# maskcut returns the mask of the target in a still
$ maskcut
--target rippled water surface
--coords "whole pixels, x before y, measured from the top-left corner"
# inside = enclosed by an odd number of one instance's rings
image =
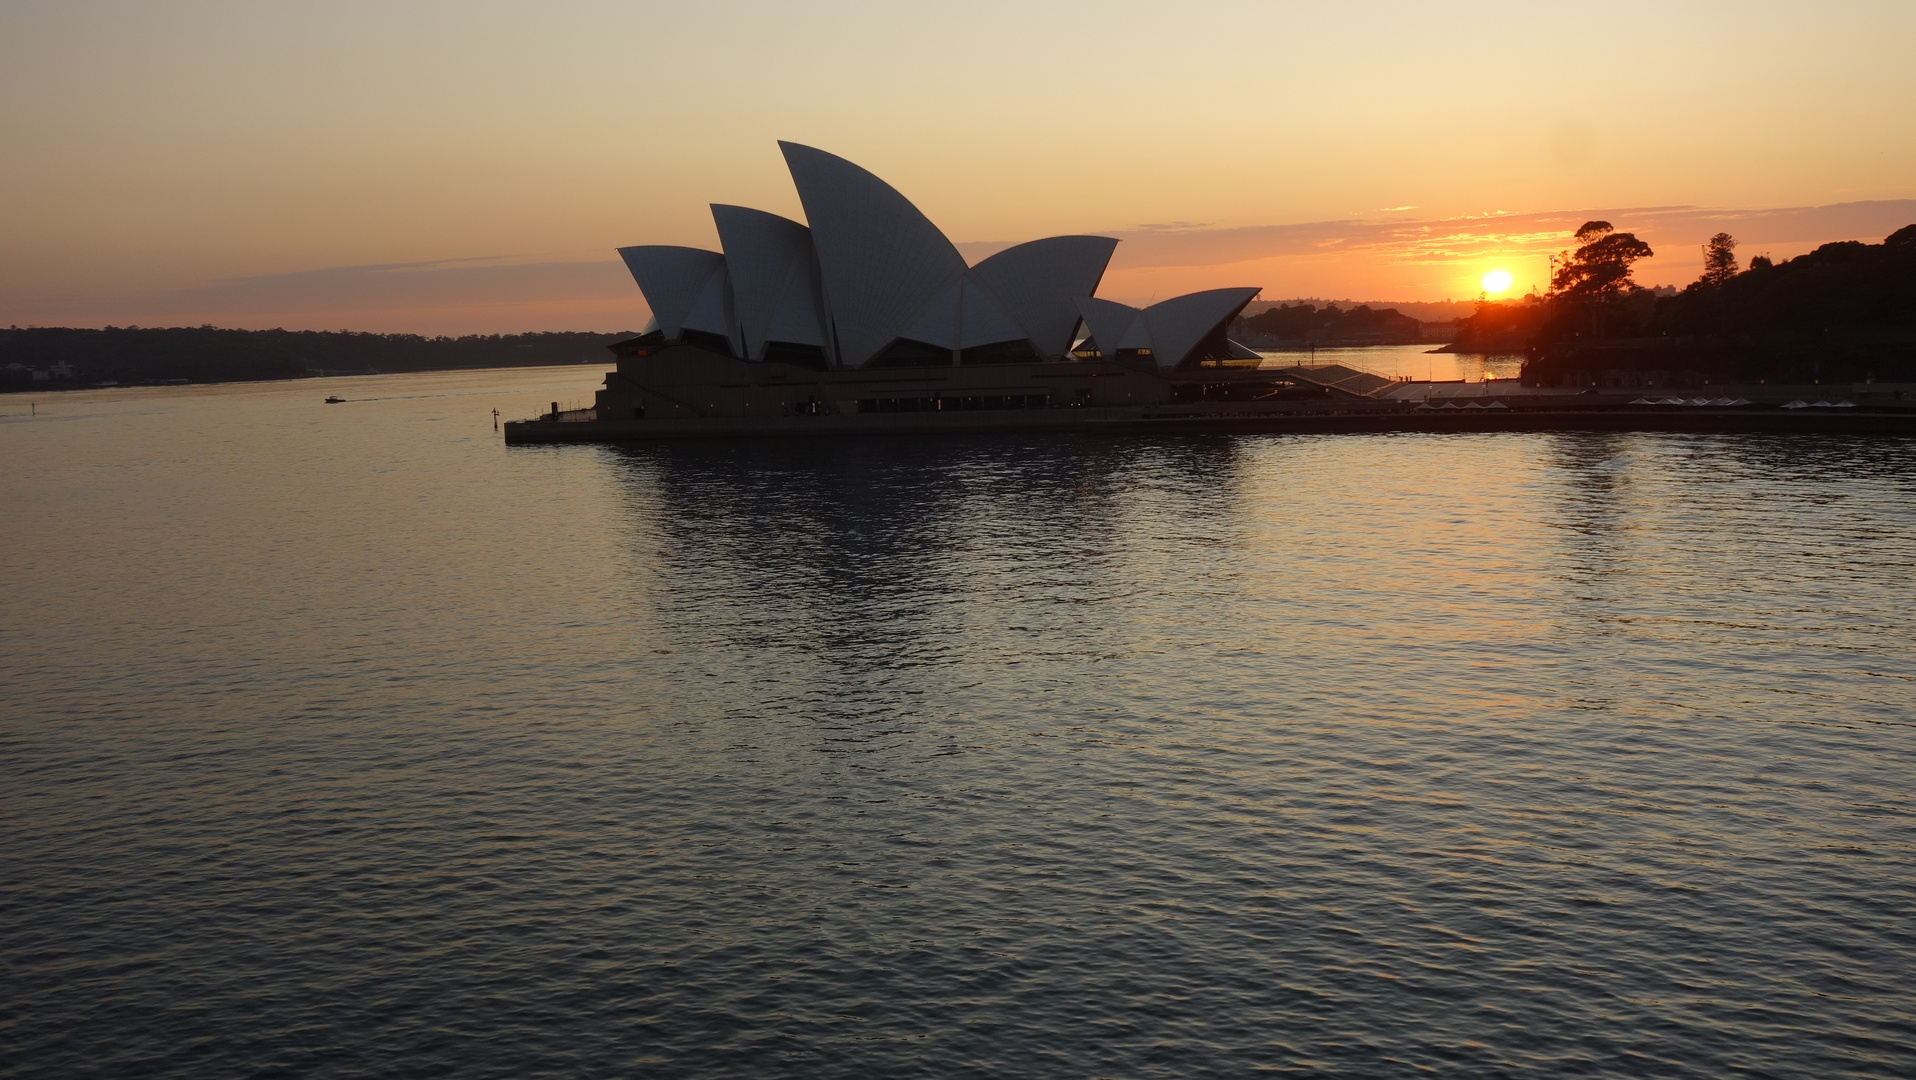
[[[23,1076],[1412,1076],[1909,1076],[1916,1073],[1916,442],[1679,435],[1331,436],[1103,441],[1062,436],[504,449],[489,415],[587,395],[599,369],[549,369],[72,395],[0,398],[0,939],[0,1071]]]

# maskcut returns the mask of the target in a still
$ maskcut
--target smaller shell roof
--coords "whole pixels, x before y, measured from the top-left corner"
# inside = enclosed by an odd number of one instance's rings
[[[1148,325],[1156,360],[1161,371],[1177,367],[1202,340],[1238,313],[1261,290],[1253,286],[1207,290],[1183,295],[1154,304],[1142,312],[1142,319]]]
[[[1122,344],[1139,320],[1140,310],[1117,302],[1086,296],[1076,298],[1075,305],[1091,336],[1108,356],[1121,347],[1135,347]]]
[[[1201,291],[1168,299],[1143,309],[1091,297],[1078,297],[1075,303],[1087,327],[1102,351],[1115,352],[1120,349],[1150,349],[1159,370],[1176,369],[1205,338],[1233,317],[1261,290],[1251,286]]]
[[[994,254],[971,269],[970,276],[985,288],[1018,324],[1041,356],[1058,359],[1069,350],[1080,315],[1074,299],[1094,295],[1118,241],[1100,236],[1058,236],[1023,243]]]
[[[684,327],[686,318],[707,292],[711,277],[725,274],[725,258],[720,253],[697,248],[663,245],[644,245],[617,249],[645,297],[666,338],[677,337]]]
[[[928,305],[920,317],[898,336],[950,349],[961,350],[980,345],[1028,339],[1027,333],[999,302],[968,273]]]
[[[806,226],[777,215],[745,207],[717,204],[710,207],[720,236],[732,288],[744,357],[760,360],[768,340],[823,346],[826,340],[819,322],[823,305],[810,231]]]

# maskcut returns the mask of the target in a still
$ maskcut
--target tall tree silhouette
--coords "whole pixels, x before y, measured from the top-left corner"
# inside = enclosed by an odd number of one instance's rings
[[[1710,238],[1706,247],[1703,270],[1698,283],[1707,286],[1717,286],[1736,276],[1739,271],[1738,261],[1734,253],[1736,242],[1729,233],[1721,232]]]
[[[1564,252],[1553,276],[1549,298],[1558,314],[1553,321],[1563,331],[1579,326],[1602,339],[1613,310],[1623,298],[1642,291],[1631,278],[1631,264],[1654,254],[1649,245],[1628,232],[1616,232],[1608,221],[1588,221],[1573,234],[1580,245],[1574,252]]]
[[[1630,233],[1616,233],[1610,223],[1603,221],[1589,221],[1574,234],[1580,245],[1573,253],[1565,252],[1552,279],[1551,294],[1572,302],[1608,299],[1637,287],[1631,278],[1631,265],[1654,254],[1650,246]]]

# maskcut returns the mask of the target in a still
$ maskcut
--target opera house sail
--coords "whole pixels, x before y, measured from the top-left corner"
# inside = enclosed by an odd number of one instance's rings
[[[612,347],[618,363],[591,409],[518,425],[517,435],[531,442],[535,424],[571,423],[569,438],[639,438],[781,430],[889,430],[901,427],[1070,426],[1091,415],[1084,410],[1144,409],[1176,402],[1201,371],[1208,382],[1243,382],[1243,365],[1258,355],[1228,339],[1225,329],[1259,290],[1249,287],[1203,291],[1136,308],[1095,296],[1118,241],[1100,236],[1053,236],[1009,247],[973,265],[919,209],[884,180],[841,157],[793,142],[779,143],[806,219],[803,223],[753,208],[712,205],[721,251],[659,244],[618,249],[654,316],[642,334]]]

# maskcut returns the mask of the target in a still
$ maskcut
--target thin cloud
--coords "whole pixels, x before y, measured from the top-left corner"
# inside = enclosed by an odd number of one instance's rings
[[[1574,210],[1385,221],[1351,220],[1225,228],[1199,223],[1157,223],[1101,233],[1121,240],[1100,294],[1127,301],[1227,285],[1260,285],[1271,295],[1370,295],[1410,300],[1463,294],[1464,275],[1491,262],[1536,270],[1585,221],[1598,217],[1640,235],[1659,252],[1637,275],[1647,283],[1681,283],[1694,278],[1701,258],[1697,247],[1718,231],[1731,232],[1747,254],[1765,251],[1783,258],[1838,239],[1876,240],[1916,220],[1916,199],[1750,210],[1673,206]],[[509,254],[346,266],[215,281],[189,288],[118,297],[24,296],[0,297],[0,321],[50,325],[99,325],[103,323],[344,326],[447,332],[628,326],[643,323],[646,304],[617,260],[530,262]],[[1009,246],[1009,242],[968,242],[957,245],[971,263]]]
[[[1550,252],[1568,244],[1570,232],[1592,217],[1609,220],[1657,245],[1678,246],[1700,244],[1717,231],[1730,231],[1743,243],[1819,243],[1842,239],[1879,238],[1916,219],[1916,199],[1760,210],[1731,210],[1688,206],[1565,210],[1524,214],[1496,213],[1455,218],[1384,222],[1349,220],[1290,225],[1225,228],[1122,230],[1104,233],[1122,239],[1113,264],[1131,268],[1219,265],[1296,255],[1347,252],[1384,260],[1414,262],[1467,260],[1493,250]]]
[[[584,262],[506,262],[495,256],[403,263],[358,265],[221,280],[183,289],[128,296],[60,299],[52,302],[66,318],[94,321],[190,321],[202,317],[313,312],[344,314],[496,304],[572,301],[588,298],[633,299],[638,296],[624,267],[615,260]]]

